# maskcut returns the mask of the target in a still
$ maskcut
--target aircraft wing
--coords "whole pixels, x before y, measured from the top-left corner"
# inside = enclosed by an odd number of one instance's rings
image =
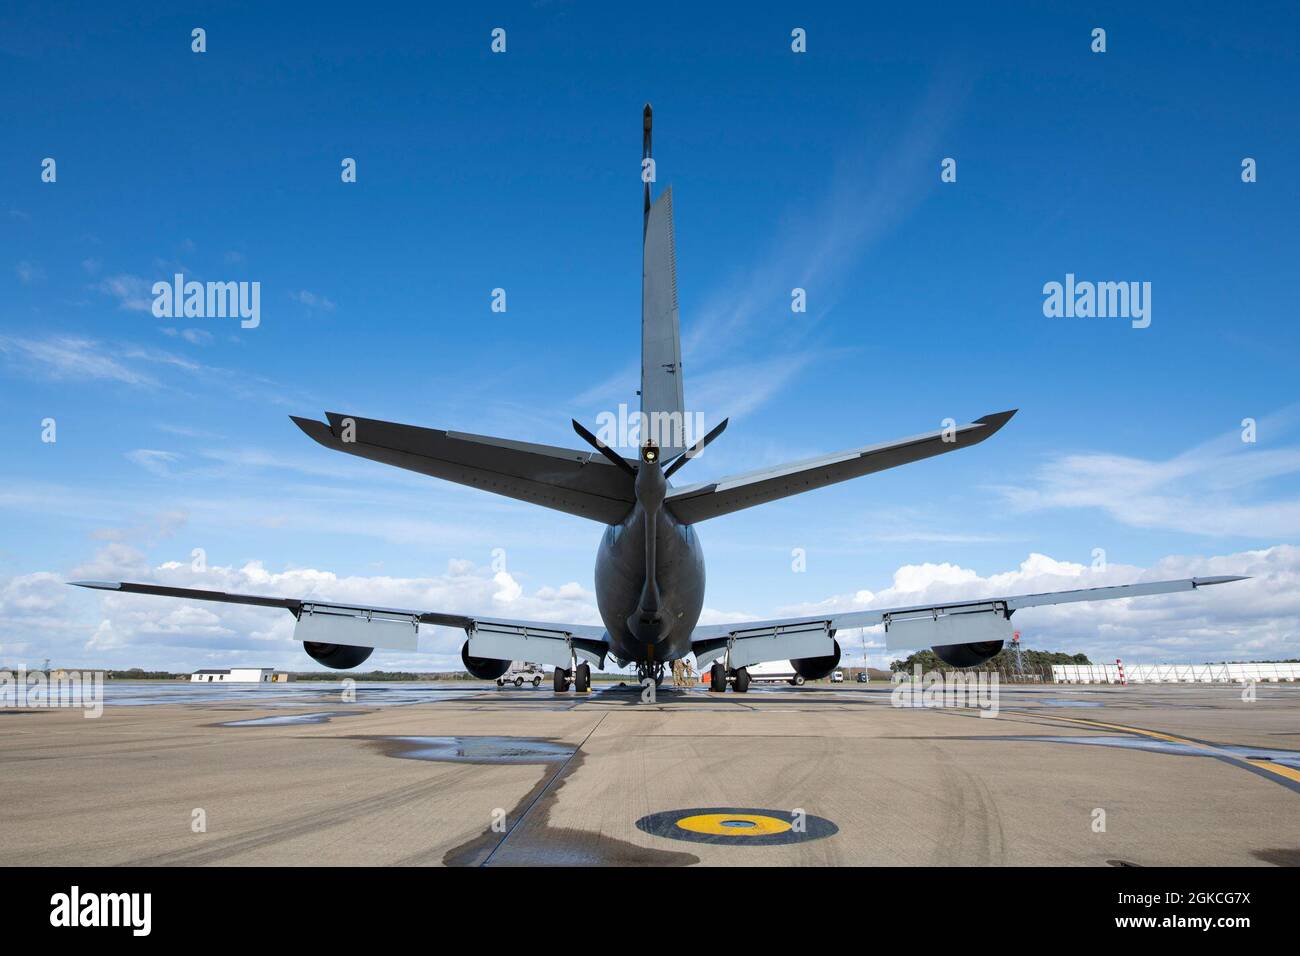
[[[697,627],[692,634],[693,651],[700,662],[716,660],[729,650],[732,668],[765,661],[828,656],[833,655],[833,636],[837,630],[885,625],[887,649],[893,651],[935,646],[1009,640],[1011,636],[1010,616],[1017,610],[1029,607],[1137,597],[1195,590],[1206,586],[1243,580],[1241,576],[1217,576],[1010,596],[857,611],[836,612],[781,619]]]
[[[329,448],[609,524],[621,522],[635,502],[633,486],[623,471],[592,450],[581,451],[355,417],[326,412],[328,423],[292,416],[292,420],[310,437]]]
[[[882,444],[872,445],[709,482],[670,489],[665,502],[680,521],[690,524],[768,502],[977,444],[997,432],[1016,412],[1012,410],[983,417],[967,424]]]
[[[603,627],[483,617],[446,612],[336,603],[312,598],[282,598],[140,583],[79,581],[71,585],[115,592],[162,596],[287,609],[297,620],[293,637],[299,641],[409,651],[417,650],[418,624],[463,628],[468,638],[470,656],[503,660],[517,660],[570,668],[573,653],[602,669],[608,642]]]

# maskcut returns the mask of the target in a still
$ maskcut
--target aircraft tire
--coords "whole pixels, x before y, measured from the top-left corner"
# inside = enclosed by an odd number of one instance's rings
[[[710,692],[722,693],[725,692],[727,680],[725,670],[721,663],[714,663],[710,671]]]

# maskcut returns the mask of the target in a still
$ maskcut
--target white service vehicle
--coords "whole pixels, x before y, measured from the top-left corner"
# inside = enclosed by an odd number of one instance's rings
[[[746,667],[751,682],[770,683],[788,683],[794,686],[801,686],[805,679],[797,673],[789,660],[758,663]]]
[[[531,683],[534,688],[539,687],[546,675],[540,665],[526,662],[514,662],[507,673],[496,679],[497,686],[501,687],[511,683],[516,687],[521,687],[526,683]]]
[[[842,671],[837,670],[832,673],[831,678],[831,682],[833,683],[844,682],[844,675]]]

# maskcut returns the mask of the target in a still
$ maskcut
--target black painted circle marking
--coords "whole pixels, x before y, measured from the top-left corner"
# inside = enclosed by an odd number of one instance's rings
[[[751,808],[713,807],[682,809],[649,814],[636,821],[637,828],[652,835],[690,842],[739,846],[760,846],[783,845],[820,839],[838,833],[838,827],[827,819],[809,814],[797,818],[791,811]]]

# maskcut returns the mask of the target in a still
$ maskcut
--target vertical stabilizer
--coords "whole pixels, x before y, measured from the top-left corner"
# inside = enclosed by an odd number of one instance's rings
[[[682,452],[690,436],[682,435],[686,425],[683,396],[671,186],[651,204],[647,182],[643,254],[641,409],[649,428],[642,436],[642,443],[652,437],[660,447],[663,459]],[[643,158],[650,158],[650,108],[646,107]]]

